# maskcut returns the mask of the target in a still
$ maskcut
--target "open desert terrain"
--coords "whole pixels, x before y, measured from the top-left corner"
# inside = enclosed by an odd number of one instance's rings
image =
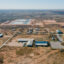
[[[4,57],[4,60],[3,61],[5,62],[3,64],[63,64],[64,63],[64,60],[63,59],[64,59],[64,52],[60,52],[59,50],[51,50],[51,48],[50,47],[38,47],[38,48],[33,47],[33,48],[28,48],[26,47],[27,48],[3,47],[2,49],[0,49],[0,55],[2,55],[0,56],[1,57],[1,56]],[[60,59],[60,60],[59,59]],[[59,60],[59,61],[58,61]]]

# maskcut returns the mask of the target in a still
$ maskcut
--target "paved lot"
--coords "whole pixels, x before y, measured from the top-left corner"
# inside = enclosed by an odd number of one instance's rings
[[[58,41],[57,42],[51,41],[50,44],[52,49],[64,49],[64,46],[60,44],[62,43]]]

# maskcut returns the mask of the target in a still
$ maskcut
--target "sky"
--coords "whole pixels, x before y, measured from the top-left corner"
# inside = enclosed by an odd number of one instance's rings
[[[0,9],[64,9],[64,0],[0,0]]]

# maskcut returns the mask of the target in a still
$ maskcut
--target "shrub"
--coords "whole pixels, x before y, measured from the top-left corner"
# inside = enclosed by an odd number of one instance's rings
[[[0,64],[3,64],[3,56],[0,56]]]
[[[29,54],[34,50],[32,48],[26,47],[18,50],[16,50],[16,54],[19,55],[25,55]]]

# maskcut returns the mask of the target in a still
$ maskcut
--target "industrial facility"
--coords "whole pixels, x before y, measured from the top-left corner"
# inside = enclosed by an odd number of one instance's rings
[[[18,39],[19,44],[20,43],[23,43],[23,46],[26,47],[27,46],[28,47],[32,47],[33,45],[34,39],[24,38],[20,38],[22,39]]]

